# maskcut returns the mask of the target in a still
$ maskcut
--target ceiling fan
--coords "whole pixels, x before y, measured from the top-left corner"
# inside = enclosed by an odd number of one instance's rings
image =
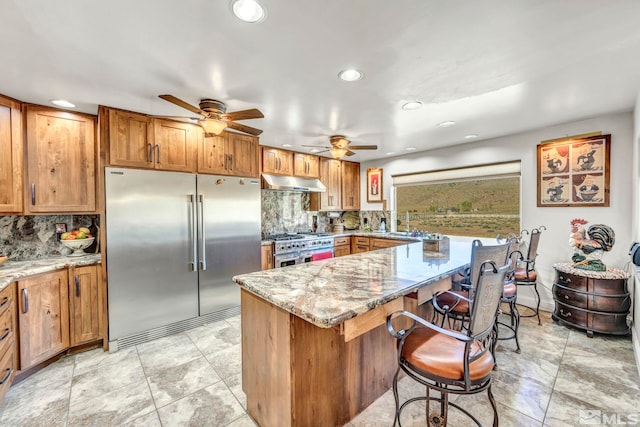
[[[378,145],[350,145],[351,142],[342,135],[333,135],[329,137],[330,147],[325,146],[321,147],[309,145],[302,145],[306,147],[321,148],[326,148],[321,152],[330,152],[333,157],[337,159],[341,159],[345,156],[351,156],[357,154],[351,150],[378,150]]]
[[[259,109],[250,109],[227,113],[225,104],[221,101],[210,99],[202,99],[199,104],[198,108],[172,95],[159,95],[160,98],[202,116],[191,118],[198,121],[198,124],[203,127],[205,134],[219,135],[226,127],[232,129],[255,136],[260,135],[263,131],[256,128],[234,122],[238,120],[256,119],[265,117]],[[178,116],[159,116],[167,118],[189,118]]]

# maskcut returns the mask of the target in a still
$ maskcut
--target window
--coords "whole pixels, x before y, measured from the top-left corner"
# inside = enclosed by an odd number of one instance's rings
[[[499,234],[504,236],[510,233],[520,234],[520,162],[502,164],[398,176],[392,177],[396,195],[397,231],[416,230],[432,233],[480,237],[495,237]]]

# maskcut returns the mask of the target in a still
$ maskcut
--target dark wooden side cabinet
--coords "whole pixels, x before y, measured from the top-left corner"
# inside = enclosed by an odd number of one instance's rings
[[[627,288],[628,272],[616,269],[609,269],[603,272],[588,271],[574,268],[569,263],[559,263],[554,265],[556,275],[553,287],[553,295],[555,303],[555,308],[552,318],[556,320],[580,329],[586,330],[588,336],[592,337],[594,332],[606,334],[626,335],[630,333],[630,329],[625,321],[631,305],[631,297]]]

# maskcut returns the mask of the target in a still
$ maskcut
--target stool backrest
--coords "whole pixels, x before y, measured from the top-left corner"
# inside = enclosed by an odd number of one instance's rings
[[[496,265],[501,266],[505,264],[509,253],[510,243],[507,243],[495,245],[483,245],[481,241],[475,239],[472,243],[472,250],[470,266],[470,279],[471,289],[472,291],[479,279],[482,264],[486,261],[493,261]]]
[[[503,263],[497,264],[494,262],[486,262],[482,264],[481,270],[478,281],[475,286],[474,302],[472,307],[469,328],[469,335],[477,339],[481,339],[487,335],[492,330],[496,315],[503,291],[505,278],[509,265]]]

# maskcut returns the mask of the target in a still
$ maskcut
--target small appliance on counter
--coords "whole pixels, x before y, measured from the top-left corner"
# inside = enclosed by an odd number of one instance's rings
[[[382,232],[386,232],[386,217],[385,219],[384,217],[379,220],[381,221],[379,231]]]

